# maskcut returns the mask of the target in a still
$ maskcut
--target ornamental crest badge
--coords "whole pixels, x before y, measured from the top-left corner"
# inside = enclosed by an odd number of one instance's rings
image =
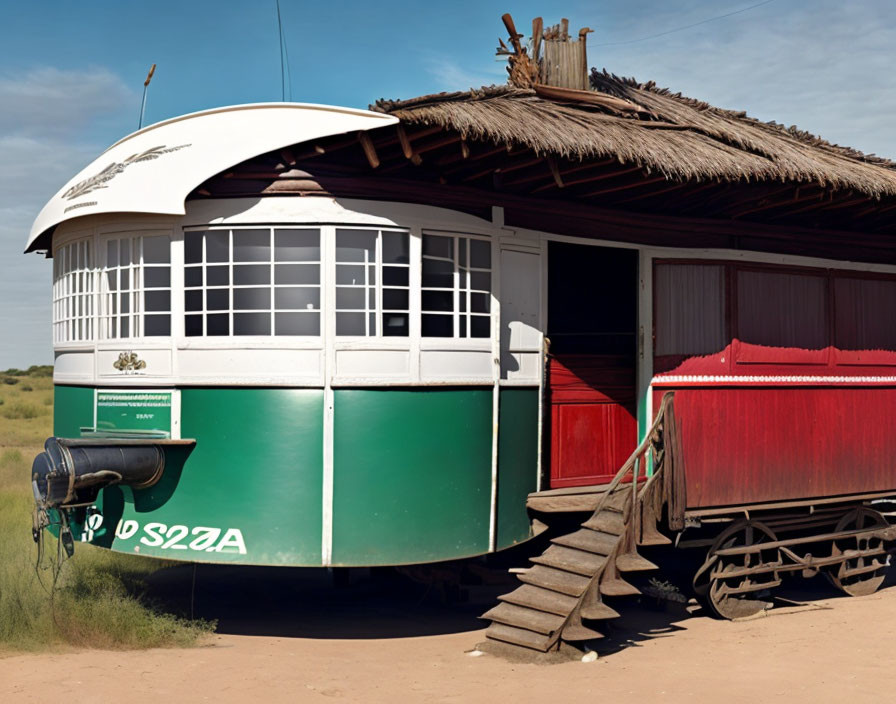
[[[162,145],[148,149],[130,156],[121,162],[113,162],[95,175],[81,181],[67,190],[61,197],[68,200],[74,199],[100,189],[107,188],[107,183],[126,170],[130,165],[157,159],[161,156],[191,146],[189,143],[172,147]]]
[[[135,372],[146,368],[146,361],[138,359],[138,355],[132,352],[122,352],[113,364],[114,368],[122,372]]]

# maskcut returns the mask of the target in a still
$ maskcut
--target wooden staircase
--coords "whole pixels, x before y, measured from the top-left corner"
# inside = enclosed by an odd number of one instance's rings
[[[521,586],[499,598],[499,603],[480,618],[491,620],[482,649],[517,649],[522,654],[546,653],[560,648],[562,644],[603,638],[587,623],[620,616],[604,599],[639,594],[639,590],[623,578],[624,573],[655,569],[655,565],[638,554],[636,546],[669,544],[670,540],[656,529],[674,475],[669,440],[676,438],[671,393],[664,396],[656,418],[646,438],[625,463],[608,486],[591,517],[577,531],[551,539],[551,544],[542,554],[530,559],[532,566],[518,575]],[[653,473],[645,478],[647,464],[652,459]]]

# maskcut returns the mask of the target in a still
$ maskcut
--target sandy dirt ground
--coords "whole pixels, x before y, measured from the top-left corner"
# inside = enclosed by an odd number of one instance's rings
[[[368,577],[335,587],[318,572],[266,572],[250,577],[204,567],[198,572],[194,606],[199,615],[219,617],[219,632],[196,649],[131,652],[92,651],[14,656],[0,659],[0,702],[46,702],[58,697],[85,702],[169,703],[213,701],[217,703],[334,701],[361,702],[585,702],[597,697],[606,702],[728,702],[892,700],[896,679],[890,647],[896,616],[896,588],[891,583],[869,598],[838,597],[821,578],[797,582],[782,591],[774,609],[746,621],[724,622],[709,618],[693,605],[631,604],[603,642],[598,661],[543,665],[512,663],[490,655],[470,656],[484,631],[476,618],[504,588],[500,585],[469,587],[466,602],[445,603],[436,590],[412,582],[373,583]],[[189,608],[188,566],[155,585],[156,595]]]

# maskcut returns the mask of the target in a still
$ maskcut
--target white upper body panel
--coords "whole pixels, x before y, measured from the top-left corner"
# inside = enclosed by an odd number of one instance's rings
[[[44,207],[33,223],[25,251],[33,249],[38,238],[49,229],[71,218],[108,213],[138,213],[168,215],[184,215],[186,196],[201,183],[218,173],[255,156],[294,144],[337,134],[368,130],[398,122],[396,117],[362,110],[309,104],[273,103],[227,107],[186,115],[149,126],[117,142],[68,182]]]

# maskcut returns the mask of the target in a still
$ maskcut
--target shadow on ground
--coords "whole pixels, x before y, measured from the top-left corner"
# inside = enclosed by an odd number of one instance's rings
[[[491,557],[403,569],[387,568],[353,569],[232,567],[217,565],[184,565],[156,572],[148,581],[148,596],[168,611],[218,622],[217,632],[226,634],[327,639],[388,639],[478,631],[487,625],[477,617],[495,605],[498,596],[513,589],[518,584],[507,568],[528,566],[528,557],[543,551],[548,536],[541,536],[527,544]],[[645,591],[649,591],[651,577],[682,593],[680,602],[646,595],[611,601],[622,617],[599,623],[607,637],[581,645],[606,656],[655,638],[673,637],[693,618],[712,618],[692,599],[686,600],[689,579],[695,568],[680,551],[661,549],[644,555],[659,565],[660,571],[629,578]],[[774,608],[768,615],[798,614],[805,610],[833,607],[818,603],[842,595],[821,576],[810,579],[790,578],[774,593]],[[896,581],[892,572],[882,588],[892,588]]]

